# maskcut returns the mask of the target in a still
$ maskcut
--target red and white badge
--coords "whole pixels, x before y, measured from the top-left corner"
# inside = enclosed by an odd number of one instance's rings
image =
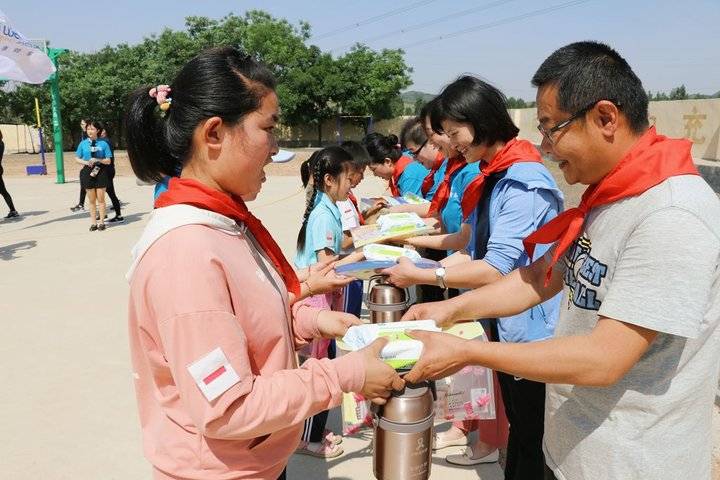
[[[218,347],[189,366],[187,368],[197,385],[208,401],[212,401],[228,390],[241,380],[234,369],[227,359],[222,349]]]

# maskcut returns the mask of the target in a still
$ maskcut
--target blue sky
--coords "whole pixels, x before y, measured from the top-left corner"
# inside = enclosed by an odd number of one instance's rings
[[[25,36],[48,38],[54,46],[89,51],[123,42],[134,43],[167,27],[180,30],[186,16],[197,15],[219,18],[231,12],[240,14],[249,9],[262,9],[291,22],[308,21],[319,38],[310,40],[322,49],[338,55],[355,42],[363,42],[376,49],[406,47],[406,62],[414,68],[412,89],[435,93],[459,74],[467,72],[477,74],[497,85],[509,96],[533,99],[535,94],[529,79],[543,59],[555,49],[573,41],[590,39],[604,41],[616,48],[631,64],[647,89],[666,91],[683,83],[691,93],[714,93],[720,89],[720,0],[588,0],[539,15],[532,12],[570,3],[571,0],[471,0],[323,1],[136,0],[88,1],[13,0],[0,6]],[[470,31],[450,38],[444,37],[466,30]],[[405,10],[395,15],[386,15],[394,10]],[[379,16],[377,21],[366,21]]]

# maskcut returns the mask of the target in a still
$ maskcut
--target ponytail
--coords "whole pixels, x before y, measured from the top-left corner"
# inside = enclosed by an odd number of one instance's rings
[[[137,178],[146,182],[160,182],[165,175],[175,176],[179,161],[170,155],[166,147],[164,123],[166,119],[160,117],[156,100],[148,94],[151,86],[144,86],[137,89],[130,95],[127,106],[125,118],[125,125],[128,154],[132,168]]]
[[[307,224],[311,213],[314,207],[318,195],[324,191],[324,177],[329,174],[331,177],[337,178],[352,165],[353,159],[351,155],[345,150],[338,146],[331,146],[315,152],[308,160],[301,165],[301,177],[303,174],[303,168],[307,163],[306,171],[309,179],[311,173],[313,184],[313,190],[307,201],[300,230],[298,234],[296,246],[299,252],[304,250],[306,243]],[[303,181],[304,185],[307,186],[307,182]]]
[[[362,141],[363,146],[365,147],[370,157],[371,163],[380,164],[384,162],[385,158],[389,158],[394,164],[402,155],[401,150],[398,144],[399,141],[397,136],[393,134],[386,136],[376,132],[374,132],[366,136]]]
[[[248,114],[258,109],[264,96],[275,90],[275,79],[270,71],[251,57],[231,47],[219,47],[203,51],[184,65],[167,90],[162,111],[156,99],[149,95],[151,86],[145,86],[137,89],[130,95],[126,109],[125,124],[130,162],[136,176],[141,180],[158,182],[166,175],[176,175],[177,170],[187,161],[192,150],[192,139],[196,127],[208,118],[219,117],[230,126],[237,124]]]

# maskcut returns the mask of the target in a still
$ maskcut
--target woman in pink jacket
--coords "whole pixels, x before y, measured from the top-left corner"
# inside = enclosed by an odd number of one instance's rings
[[[244,202],[255,198],[265,180],[263,169],[278,150],[273,131],[278,120],[278,102],[271,73],[249,57],[229,47],[204,51],[185,65],[171,85],[138,89],[131,96],[126,119],[129,158],[136,176],[145,181],[156,181],[182,167],[181,177],[170,180],[168,191],[160,196],[143,235],[133,251],[135,261],[128,275],[130,283],[129,320],[131,352],[145,453],[153,466],[155,479],[284,479],[286,463],[298,444],[304,418],[340,404],[342,392],[357,391],[380,402],[403,383],[395,371],[376,358],[383,342],[333,360],[310,360],[298,368],[294,351],[314,338],[341,336],[357,319],[341,312],[320,311],[296,301],[308,295],[333,289],[341,282],[325,269],[312,269],[299,279],[266,229],[249,211]]]

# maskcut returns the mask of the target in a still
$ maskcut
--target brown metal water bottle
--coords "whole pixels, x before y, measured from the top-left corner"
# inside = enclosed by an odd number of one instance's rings
[[[402,391],[392,393],[386,404],[375,409],[373,445],[373,473],[378,480],[427,480],[430,476],[432,453],[434,410],[434,398],[430,381],[417,384],[407,384]]]
[[[387,282],[387,276],[381,275],[377,275],[370,278],[368,285],[367,300],[371,323],[386,323],[400,321],[408,306],[408,300],[409,296],[406,290],[395,286]]]

